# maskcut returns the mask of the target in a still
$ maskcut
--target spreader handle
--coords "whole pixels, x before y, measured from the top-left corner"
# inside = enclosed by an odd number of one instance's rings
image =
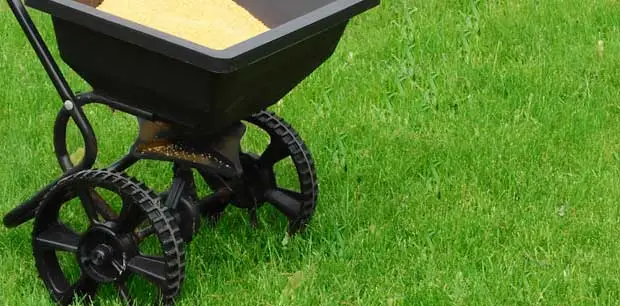
[[[8,4],[29,41],[59,94],[63,102],[68,100],[73,102],[74,98],[74,95],[62,73],[55,61],[27,11],[26,10],[21,0],[7,0]]]
[[[22,29],[50,78],[62,100],[64,109],[74,121],[83,137],[85,144],[85,159],[76,170],[83,170],[91,167],[95,160],[97,153],[97,147],[94,132],[79,103],[50,52],[36,27],[21,0],[7,0],[10,7]]]
[[[25,8],[21,0],[7,0],[8,4],[29,41],[41,63],[49,76],[61,98],[64,107],[78,127],[84,138],[86,145],[86,158],[79,166],[65,173],[63,177],[76,171],[91,167],[94,163],[97,152],[97,148],[96,141],[93,130],[81,108],[75,104],[75,97],[66,80]],[[4,217],[3,222],[7,227],[15,227],[33,218],[41,202],[49,190],[55,185],[58,180],[56,180],[39,191],[28,200],[12,210]]]
[[[36,212],[41,202],[47,193],[57,182],[57,180],[42,189],[34,195],[28,200],[24,202],[15,208],[5,215],[3,221],[4,225],[8,228],[13,228],[18,226],[26,222],[35,217]]]
[[[81,162],[76,166],[69,169],[69,167],[64,167],[65,173],[61,177],[39,191],[31,198],[9,212],[4,218],[3,223],[8,227],[15,227],[33,218],[44,197],[55,184],[61,179],[76,172],[92,167],[96,159],[97,153],[97,144],[94,132],[82,109],[81,105],[71,89],[24,6],[21,0],[7,0],[8,4],[29,41],[41,63],[46,71],[60,96],[63,103],[62,118],[68,122],[69,118],[73,119],[83,137],[85,145],[85,155]]]

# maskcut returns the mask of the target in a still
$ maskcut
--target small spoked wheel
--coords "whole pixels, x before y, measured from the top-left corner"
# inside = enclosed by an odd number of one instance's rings
[[[233,193],[228,202],[236,206],[248,209],[251,223],[257,224],[257,210],[266,203],[270,204],[288,218],[288,234],[292,235],[304,229],[312,217],[316,208],[318,193],[318,186],[315,165],[311,154],[304,142],[290,124],[270,111],[262,111],[253,115],[244,121],[258,128],[260,132],[268,136],[268,145],[263,149],[260,144],[252,143],[244,147],[243,142],[240,157],[243,173],[243,178],[235,183],[201,172],[202,176],[212,190],[220,191],[224,189],[232,189]],[[288,186],[282,186],[277,175],[279,170],[295,170],[294,178],[289,177]],[[216,215],[222,211],[224,206],[220,205],[213,205],[212,213]],[[257,136],[250,133],[243,138],[253,138]],[[282,169],[278,165],[291,167],[295,169]]]
[[[52,297],[58,304],[67,305],[77,301],[92,302],[97,295],[116,294],[126,304],[171,304],[179,292],[184,276],[184,242],[173,216],[160,204],[157,196],[142,184],[124,174],[103,170],[85,170],[72,175],[58,182],[45,198],[34,222],[32,244],[36,267]]]

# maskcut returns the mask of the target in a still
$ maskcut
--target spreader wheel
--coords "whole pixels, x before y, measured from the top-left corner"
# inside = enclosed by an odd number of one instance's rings
[[[217,196],[218,192],[227,195],[225,190],[230,189],[234,191],[230,201],[233,205],[248,209],[251,223],[257,223],[256,211],[265,203],[269,203],[288,218],[288,233],[292,235],[304,229],[315,211],[318,194],[318,184],[314,161],[310,152],[295,130],[286,121],[269,111],[262,111],[245,120],[269,135],[269,143],[261,154],[257,154],[246,148],[241,148],[240,158],[244,173],[241,182],[224,182],[219,178],[201,172],[210,188],[217,191],[211,198],[227,198]],[[284,188],[278,184],[276,169],[276,164],[287,159],[291,160],[296,172],[298,182],[294,188]],[[214,205],[215,209],[212,213],[216,215],[223,209],[222,205]],[[253,135],[247,135],[244,137],[252,137]]]
[[[77,301],[86,302],[94,301],[96,295],[117,295],[126,304],[171,304],[179,293],[184,277],[184,243],[178,226],[169,211],[160,205],[157,195],[136,180],[123,174],[104,170],[84,170],[61,180],[46,196],[34,222],[32,244],[36,267],[54,301],[61,305],[67,305]]]

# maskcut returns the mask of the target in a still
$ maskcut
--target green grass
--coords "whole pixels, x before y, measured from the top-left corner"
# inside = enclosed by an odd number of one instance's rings
[[[266,224],[261,231],[251,230],[242,212],[232,209],[215,228],[205,227],[188,249],[187,276],[180,305],[580,305],[617,304],[620,299],[620,210],[620,22],[620,3],[616,0],[423,1],[385,0],[381,7],[353,20],[334,56],[273,109],[294,125],[311,148],[318,165],[321,197],[310,231],[284,245],[282,227]],[[60,104],[52,86],[4,2],[0,6],[0,157],[0,185],[1,211],[6,212],[59,174],[52,148],[52,124]],[[30,245],[31,222],[16,229],[0,228],[0,305],[43,305],[52,303],[36,275]],[[102,107],[88,107],[101,144],[99,166],[104,166],[126,152],[135,135],[135,120]],[[170,183],[168,164],[145,163],[131,172],[159,191]],[[48,16],[34,14],[48,43],[54,42]],[[75,90],[89,88],[75,75],[63,66]]]

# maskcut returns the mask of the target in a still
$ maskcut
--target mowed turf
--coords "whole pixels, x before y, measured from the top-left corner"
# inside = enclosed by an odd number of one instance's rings
[[[310,147],[317,163],[321,192],[317,212],[308,232],[287,242],[282,224],[263,217],[260,230],[252,230],[243,211],[232,208],[215,228],[206,226],[187,248],[187,275],[179,305],[579,305],[616,304],[620,299],[620,45],[620,4],[617,0],[481,1],[430,1],[384,0],[380,7],[352,21],[333,58],[272,109],[292,123]],[[0,211],[5,213],[60,174],[52,148],[52,124],[61,104],[52,86],[5,3],[0,4],[0,199]],[[48,305],[52,303],[35,269],[31,249],[31,222],[13,230],[0,228],[0,305]],[[101,146],[97,167],[104,167],[127,151],[135,135],[136,120],[103,107],[88,107]],[[170,164],[142,163],[129,171],[158,191],[170,186]],[[54,44],[49,17],[36,13],[34,17],[48,43]],[[88,90],[88,86],[63,65],[74,90]],[[119,303],[112,292],[104,291],[103,305]],[[295,177],[289,169],[282,180],[292,183]],[[80,148],[76,133],[72,134],[72,148]]]

